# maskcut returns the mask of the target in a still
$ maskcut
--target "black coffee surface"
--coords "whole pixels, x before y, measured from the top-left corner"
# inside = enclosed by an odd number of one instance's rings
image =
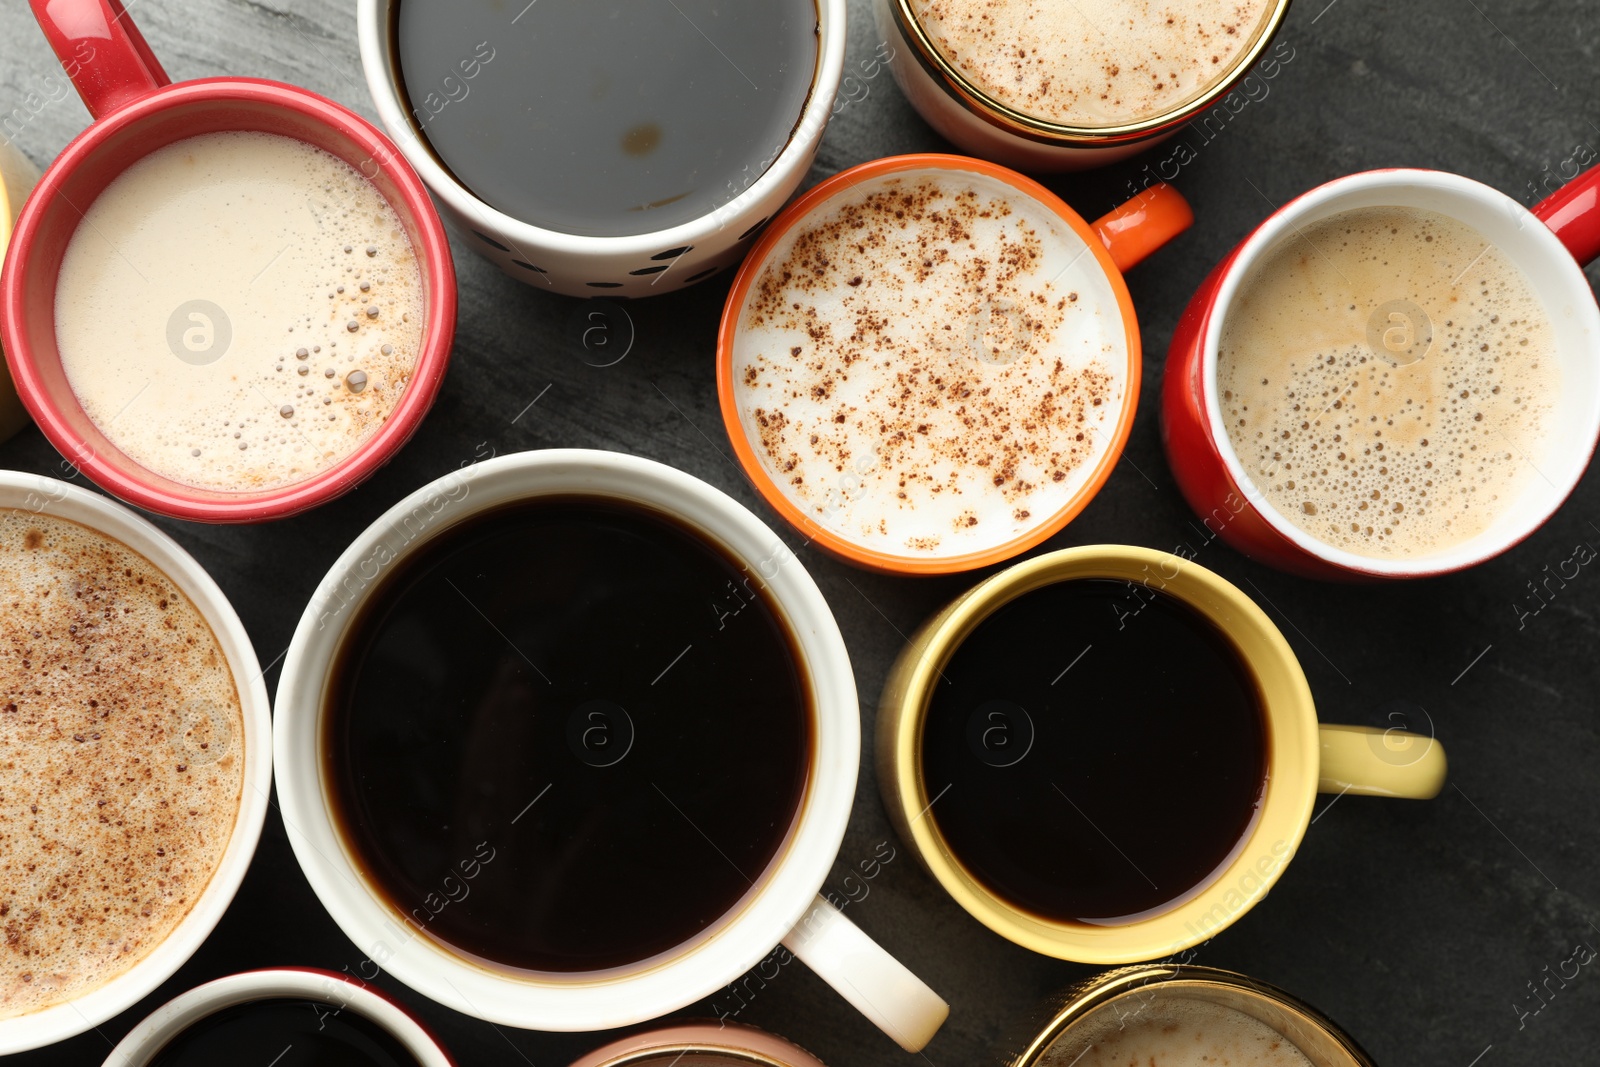
[[[549,498],[485,512],[440,534],[383,575],[346,641],[326,709],[325,766],[341,828],[358,862],[410,928],[459,952],[510,968],[561,973],[605,969],[641,961],[690,940],[737,904],[780,851],[805,791],[813,729],[810,693],[788,628],[768,600],[761,577],[670,517],[604,498]]]
[[[402,0],[393,23],[401,82],[413,119],[444,165],[481,200],[520,220],[565,233],[598,236],[641,234],[691,221],[730,201],[758,178],[790,138],[812,87],[818,56],[818,14],[813,0]]]
[[[416,1067],[417,1061],[400,1042],[379,1025],[347,1008],[341,1010],[337,1005],[287,998],[272,998],[229,1007],[201,1019],[164,1046],[151,1061],[151,1067],[216,1067],[231,1064],[271,1063],[273,1067]]]
[[[1213,624],[1178,599],[1136,583],[1096,579],[1062,582],[1023,594],[983,621],[954,654],[934,692],[925,726],[922,756],[934,822],[962,863],[995,894],[1029,912],[1056,921],[1104,924],[1160,910],[1205,882],[1232,854],[1252,823],[1265,781],[1265,727],[1258,689],[1236,648]]]

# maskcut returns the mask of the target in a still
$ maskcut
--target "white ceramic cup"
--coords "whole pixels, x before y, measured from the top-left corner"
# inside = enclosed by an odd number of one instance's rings
[[[268,807],[272,756],[270,707],[259,664],[246,631],[223,593],[199,564],[172,539],[126,506],[60,480],[12,471],[0,471],[0,508],[19,509],[73,522],[93,529],[135,551],[166,575],[201,612],[221,647],[237,685],[242,712],[244,763],[241,803],[231,837],[217,869],[185,917],[166,938],[131,968],[74,1000],[23,1015],[0,1020],[0,1056],[59,1042],[95,1027],[123,1011],[154,991],[189,959],[213,929],[233,899],[255,852]]]
[[[382,1027],[414,1057],[420,1067],[455,1067],[455,1062],[428,1031],[405,1009],[382,994],[334,972],[297,968],[277,968],[241,973],[214,980],[178,996],[145,1018],[116,1045],[102,1067],[146,1067],[170,1041],[203,1019],[221,1010],[259,1000],[286,998],[327,1004],[333,1012],[351,1011]],[[261,1049],[262,1063],[267,1063],[274,1050]]]
[[[707,215],[675,227],[637,235],[600,237],[566,234],[518,220],[481,201],[442,166],[411,120],[401,91],[389,23],[398,0],[358,0],[358,38],[366,81],[383,125],[472,247],[509,275],[531,285],[567,295],[640,297],[669,292],[703,280],[741,259],[754,235],[784,205],[808,172],[832,110],[842,73],[847,21],[847,0],[817,0],[819,55],[812,88],[793,134],[765,171],[731,201]]]
[[[619,453],[573,449],[518,453],[469,466],[416,490],[369,527],[334,564],[302,618],[285,660],[276,700],[275,736],[280,806],[293,848],[313,888],[337,923],[370,960],[419,992],[464,1013],[501,1024],[551,1031],[595,1031],[647,1021],[709,995],[757,965],[780,942],[906,1049],[919,1050],[948,1014],[944,1001],[818,895],[841,845],[854,797],[860,756],[859,706],[850,661],[833,615],[810,575],[773,531],[727,494],[672,467]],[[716,542],[763,580],[795,637],[814,701],[815,731],[808,786],[786,849],[775,858],[745,900],[705,934],[663,958],[593,975],[542,975],[498,969],[457,956],[419,932],[369,884],[343,841],[328,804],[321,741],[324,692],[344,634],[387,568],[450,525],[507,502],[577,494],[630,500],[669,514]]]

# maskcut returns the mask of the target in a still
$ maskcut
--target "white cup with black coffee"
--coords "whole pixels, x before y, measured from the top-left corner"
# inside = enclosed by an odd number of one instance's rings
[[[697,283],[736,261],[805,177],[832,112],[842,73],[846,26],[846,0],[767,0],[729,5],[699,0],[645,6],[613,0],[519,0],[361,0],[358,10],[360,48],[369,88],[384,125],[474,249],[511,276],[540,289],[576,296],[650,296]]]
[[[544,1030],[599,1030],[647,1021],[717,992],[768,957],[780,968],[799,958],[907,1050],[921,1049],[948,1013],[944,1002],[820,894],[844,842],[860,757],[860,711],[848,654],[827,603],[786,542],[736,501],[692,476],[644,459],[593,450],[548,450],[489,459],[426,485],[379,518],[334,564],[302,618],[285,660],[275,711],[279,798],[291,843],[315,893],[366,958],[353,966],[364,978],[382,969],[436,1001],[494,1023]],[[843,857],[858,868],[877,856]]]

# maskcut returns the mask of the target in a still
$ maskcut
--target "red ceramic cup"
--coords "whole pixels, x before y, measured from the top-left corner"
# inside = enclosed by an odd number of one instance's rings
[[[1581,266],[1600,256],[1600,166],[1585,172],[1530,211],[1505,194],[1459,175],[1424,170],[1392,169],[1359,173],[1327,183],[1284,205],[1268,218],[1210,272],[1177,324],[1163,378],[1162,429],[1168,458],[1180,488],[1209,531],[1247,555],[1282,570],[1314,578],[1357,581],[1423,577],[1467,568],[1509,549],[1540,527],[1560,506],[1585,472],[1600,434],[1600,311]],[[1252,267],[1299,230],[1342,211],[1391,205],[1442,212],[1476,229],[1521,269],[1543,302],[1552,326],[1562,383],[1559,396],[1551,397],[1551,426],[1545,450],[1517,500],[1481,534],[1447,549],[1396,559],[1379,559],[1350,553],[1312,537],[1273,508],[1250,479],[1227,437],[1217,402],[1217,347],[1226,317]]]
[[[456,317],[455,275],[445,231],[423,185],[392,143],[372,125],[345,108],[308,90],[260,79],[210,78],[172,84],[118,0],[29,0],[36,17],[95,121],[56,158],[21,211],[0,282],[0,339],[21,398],[48,440],[93,481],[130,503],[165,515],[206,522],[254,522],[290,516],[333,499],[371,475],[408,440],[435,398],[448,363]],[[123,455],[87,417],[64,375],[56,345],[54,287],[67,246],[89,204],[126,168],[152,151],[189,136],[222,131],[258,131],[290,136],[325,150],[358,168],[397,211],[418,259],[423,281],[425,322],[417,364],[400,401],[379,431],[344,460],[308,479],[268,491],[230,493],[197,489],[155,474]]]

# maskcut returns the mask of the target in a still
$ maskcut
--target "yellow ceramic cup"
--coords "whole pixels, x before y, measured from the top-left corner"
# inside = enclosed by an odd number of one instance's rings
[[[1145,1018],[1157,1017],[1163,1007],[1170,1009],[1195,1001],[1239,1012],[1270,1027],[1296,1047],[1314,1067],[1373,1067],[1371,1059],[1351,1037],[1318,1011],[1277,988],[1236,973],[1203,967],[1161,965],[1125,968],[1107,972],[1073,987],[1046,1004],[1042,1019],[1028,1020],[1020,1040],[1001,1041],[1002,1054],[996,1061],[1006,1067],[1038,1067],[1076,1063],[1098,1042],[1108,1040]]]
[[[40,174],[30,161],[8,141],[0,140],[0,257],[5,252],[17,217],[27,196],[38,180]],[[10,437],[27,424],[29,418],[14,388],[7,367],[0,361],[0,442]]]
[[[1289,645],[1265,613],[1239,589],[1207,569],[1175,555],[1138,547],[1101,545],[1068,549],[1033,558],[992,576],[944,608],[914,634],[892,668],[879,707],[876,747],[878,778],[889,813],[903,840],[958,903],[992,930],[1020,945],[1059,958],[1099,965],[1159,959],[1204,941],[1239,918],[1273,886],[1296,850],[1311,820],[1317,791],[1425,799],[1435,796],[1443,786],[1447,764],[1443,748],[1432,738],[1397,730],[1319,725],[1307,681]],[[933,800],[922,774],[921,740],[932,684],[958,647],[981,622],[1005,603],[1042,586],[1077,579],[1119,579],[1148,599],[1149,590],[1177,597],[1209,619],[1231,640],[1257,681],[1267,723],[1267,781],[1256,822],[1231,863],[1199,891],[1166,909],[1123,924],[1104,926],[1061,922],[1029,913],[998,897],[969,872],[943,839],[928,811]]]

